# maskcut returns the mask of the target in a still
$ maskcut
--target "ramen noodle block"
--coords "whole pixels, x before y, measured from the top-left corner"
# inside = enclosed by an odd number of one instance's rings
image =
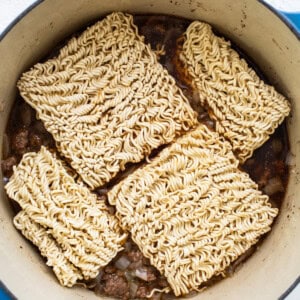
[[[215,36],[212,31],[211,26],[203,22],[195,21],[188,28],[184,36],[184,42],[182,50],[180,53],[180,59],[184,64],[188,76],[199,93],[200,104],[207,107],[211,117],[216,121],[216,131],[225,137],[231,143],[234,152],[242,163],[252,155],[253,151],[264,143],[289,113],[290,109],[289,102],[271,86],[264,83],[257,75],[254,70],[249,67],[244,59],[241,59],[236,51],[231,48],[231,44],[223,38]]]
[[[57,243],[53,237],[47,231],[47,229],[37,223],[30,218],[24,210],[22,210],[15,216],[14,220],[14,224],[18,230],[20,230],[25,237],[38,247],[42,255],[47,258],[47,265],[53,268],[55,274],[62,285],[71,287],[79,280],[83,279],[82,272],[71,263],[60,246]]]
[[[113,188],[108,194],[109,203],[116,205],[117,216],[123,228],[130,231],[133,239],[143,253],[150,261],[167,279],[176,296],[186,294],[191,290],[199,290],[201,284],[209,280],[212,276],[220,274],[235,260],[257,242],[260,236],[270,230],[270,226],[278,211],[270,205],[268,196],[262,194],[248,175],[238,169],[238,161],[233,154],[230,144],[222,139],[216,132],[212,132],[205,125],[200,125],[197,129],[188,133],[166,148],[148,164],[133,173]]]
[[[144,38],[138,35],[137,28],[133,23],[132,16],[121,13],[113,13],[89,28],[78,37],[71,39],[66,46],[61,49],[57,57],[36,65],[22,76],[18,83],[18,87],[22,96],[37,112],[38,117],[43,121],[46,128],[54,137],[58,150],[69,160],[71,165],[91,188],[96,188],[110,181],[119,171],[124,170],[126,164],[139,162],[153,150],[163,144],[171,142],[178,135],[196,125],[196,115],[171,76],[157,61],[155,53],[143,42]]]
[[[77,184],[63,166],[62,162],[58,159],[44,147],[37,153],[26,153],[18,166],[14,168],[13,174],[5,188],[9,197],[15,200],[23,210],[15,217],[14,222],[17,228],[40,249],[42,255],[47,257],[49,265],[53,267],[55,273],[62,284],[68,286],[72,286],[78,278],[88,279],[95,278],[99,272],[99,268],[108,264],[122,248],[126,238],[119,227],[117,218],[109,214],[104,200],[98,198],[82,184]]]

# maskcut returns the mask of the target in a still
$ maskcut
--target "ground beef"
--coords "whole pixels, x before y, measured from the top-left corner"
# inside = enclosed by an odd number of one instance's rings
[[[129,265],[128,269],[131,270],[135,270],[142,267],[143,265],[142,260],[138,260],[140,261],[133,262]]]
[[[110,274],[106,273],[102,278],[104,287],[103,290],[104,291],[106,295],[118,298],[124,299],[129,299],[129,288],[127,280],[122,276],[118,276],[118,275],[114,273]]]
[[[128,258],[131,262],[131,263],[128,268],[131,270],[135,270],[143,266],[144,262],[144,258],[142,252],[137,249],[131,249],[127,254]]]
[[[33,133],[32,132],[29,136],[29,144],[31,149],[34,150],[38,151],[42,145],[43,143],[43,141],[40,135]]]
[[[156,280],[159,275],[159,273],[154,267],[150,266],[144,266],[143,269],[146,270],[147,274],[147,280],[148,282]]]
[[[151,291],[151,288],[147,286],[143,285],[140,285],[137,290],[136,294],[136,298],[147,298],[147,295],[149,295]]]
[[[127,255],[129,259],[131,262],[135,262],[142,261],[143,259],[143,255],[141,251],[137,249],[131,249],[133,250],[129,251]]]
[[[12,136],[11,145],[12,149],[18,154],[22,154],[20,155],[25,154],[28,143],[28,136],[29,134],[28,129],[22,128],[21,128],[16,131],[16,133]]]
[[[11,156],[1,162],[1,165],[3,173],[4,176],[9,177],[12,175],[13,170],[13,166],[17,164],[17,158],[15,156]]]
[[[166,278],[162,277],[160,277],[157,282],[158,284],[161,288],[165,288],[169,286],[168,281],[167,282]]]
[[[150,263],[149,259],[143,257],[142,253],[130,238],[127,242],[126,250],[118,254],[116,258],[112,262],[102,269],[101,279],[98,281],[101,283],[96,285],[96,292],[101,295],[106,295],[117,298],[120,298],[124,300],[131,299],[147,299],[146,295],[149,295],[154,288],[164,288],[169,286],[167,281]],[[131,262],[127,269],[121,271],[115,264],[119,256],[126,257]],[[148,278],[141,278],[136,274],[138,268],[140,272],[146,272]],[[133,286],[137,288],[136,290]]]
[[[143,258],[142,263],[144,264],[142,265],[151,266],[150,260],[148,258],[144,257]]]
[[[110,264],[106,266],[104,270],[104,272],[109,274],[116,273],[117,269],[117,268]]]

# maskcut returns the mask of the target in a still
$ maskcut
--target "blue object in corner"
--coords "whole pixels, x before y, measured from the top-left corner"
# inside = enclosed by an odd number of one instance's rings
[[[15,300],[17,299],[7,288],[3,283],[4,282],[0,281],[0,300]]]
[[[300,33],[300,12],[291,12],[277,11],[282,14],[283,18],[289,23]]]

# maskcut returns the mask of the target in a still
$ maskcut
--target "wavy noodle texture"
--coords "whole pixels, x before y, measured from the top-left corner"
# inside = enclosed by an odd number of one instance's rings
[[[216,131],[229,140],[238,159],[243,162],[252,155],[253,151],[264,143],[289,113],[290,109],[289,102],[271,86],[265,84],[247,64],[245,60],[240,58],[237,52],[232,49],[230,42],[214,35],[212,31],[211,26],[203,22],[195,21],[188,28],[184,36],[184,42],[182,50],[180,54],[180,58],[187,70],[188,77],[192,79],[194,85],[199,92],[199,97],[201,105],[207,107],[211,116],[216,122]]]
[[[42,255],[47,258],[47,265],[53,268],[53,270],[61,285],[70,287],[74,285],[77,281],[83,278],[81,271],[73,265],[65,255],[64,251],[62,249],[57,243],[53,237],[48,233],[46,229],[34,221],[29,217],[25,211],[20,211],[14,218],[14,224],[18,230],[20,230],[25,237],[29,240],[36,246],[37,246]]]
[[[235,157],[228,142],[223,140],[216,132],[212,132],[205,125],[200,125],[197,129],[180,138],[170,146],[166,148],[150,163],[133,173],[113,188],[108,194],[109,203],[116,205],[117,216],[123,228],[130,231],[133,239],[143,253],[151,262],[167,279],[176,296],[186,294],[191,290],[199,290],[200,285],[215,275],[219,274],[237,258],[258,241],[260,236],[270,230],[270,225],[279,210],[271,207],[267,196],[258,191],[257,186],[248,175],[238,169],[238,161]]]
[[[70,160],[71,165],[91,188],[96,188],[108,182],[120,171],[125,169],[125,165],[130,162],[139,162],[155,148],[172,141],[174,137],[196,125],[196,115],[171,76],[157,61],[156,55],[137,33],[137,28],[133,23],[132,16],[121,13],[113,13],[89,28],[78,37],[70,40],[66,46],[61,49],[59,55],[55,58],[34,66],[31,70],[23,74],[18,83],[18,87],[22,96],[37,112],[38,117],[43,121],[47,130],[53,135],[59,151]]]
[[[37,153],[28,153],[24,155],[19,165],[15,167],[13,174],[5,188],[9,197],[17,201],[28,217],[40,227],[44,228],[48,234],[52,236],[55,241],[61,248],[65,257],[82,273],[84,279],[95,278],[99,272],[99,268],[108,264],[116,255],[122,249],[122,245],[126,238],[126,234],[123,234],[119,226],[117,218],[109,214],[104,200],[98,199],[96,195],[92,193],[82,184],[77,184],[71,176],[67,172],[62,163],[51,153],[44,147]],[[69,282],[67,279],[59,278],[60,282]],[[37,244],[39,248],[42,246]]]

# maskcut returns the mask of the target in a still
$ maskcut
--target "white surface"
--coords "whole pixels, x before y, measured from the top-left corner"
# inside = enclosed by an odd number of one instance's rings
[[[25,9],[30,5],[36,1],[32,0],[0,0],[0,33]],[[278,9],[283,11],[290,12],[300,12],[300,0],[263,0],[272,5]]]
[[[30,5],[34,2],[36,2],[33,0],[0,0],[0,34],[16,17]]]
[[[0,0],[0,33],[23,11],[30,5],[36,1],[34,0]],[[295,12],[300,12],[300,0],[264,0],[273,5],[277,8],[284,11]],[[300,285],[298,285],[286,299],[291,300],[296,300],[300,299]]]
[[[298,284],[296,288],[287,296],[289,297],[286,297],[286,300],[299,300],[300,298],[300,284]]]
[[[283,11],[290,12],[300,12],[300,0],[263,0],[266,2],[270,4],[276,8]]]
[[[30,5],[36,1],[32,0],[0,0],[0,33],[25,9]],[[300,12],[300,0],[263,0],[266,2],[283,11],[292,12]]]

